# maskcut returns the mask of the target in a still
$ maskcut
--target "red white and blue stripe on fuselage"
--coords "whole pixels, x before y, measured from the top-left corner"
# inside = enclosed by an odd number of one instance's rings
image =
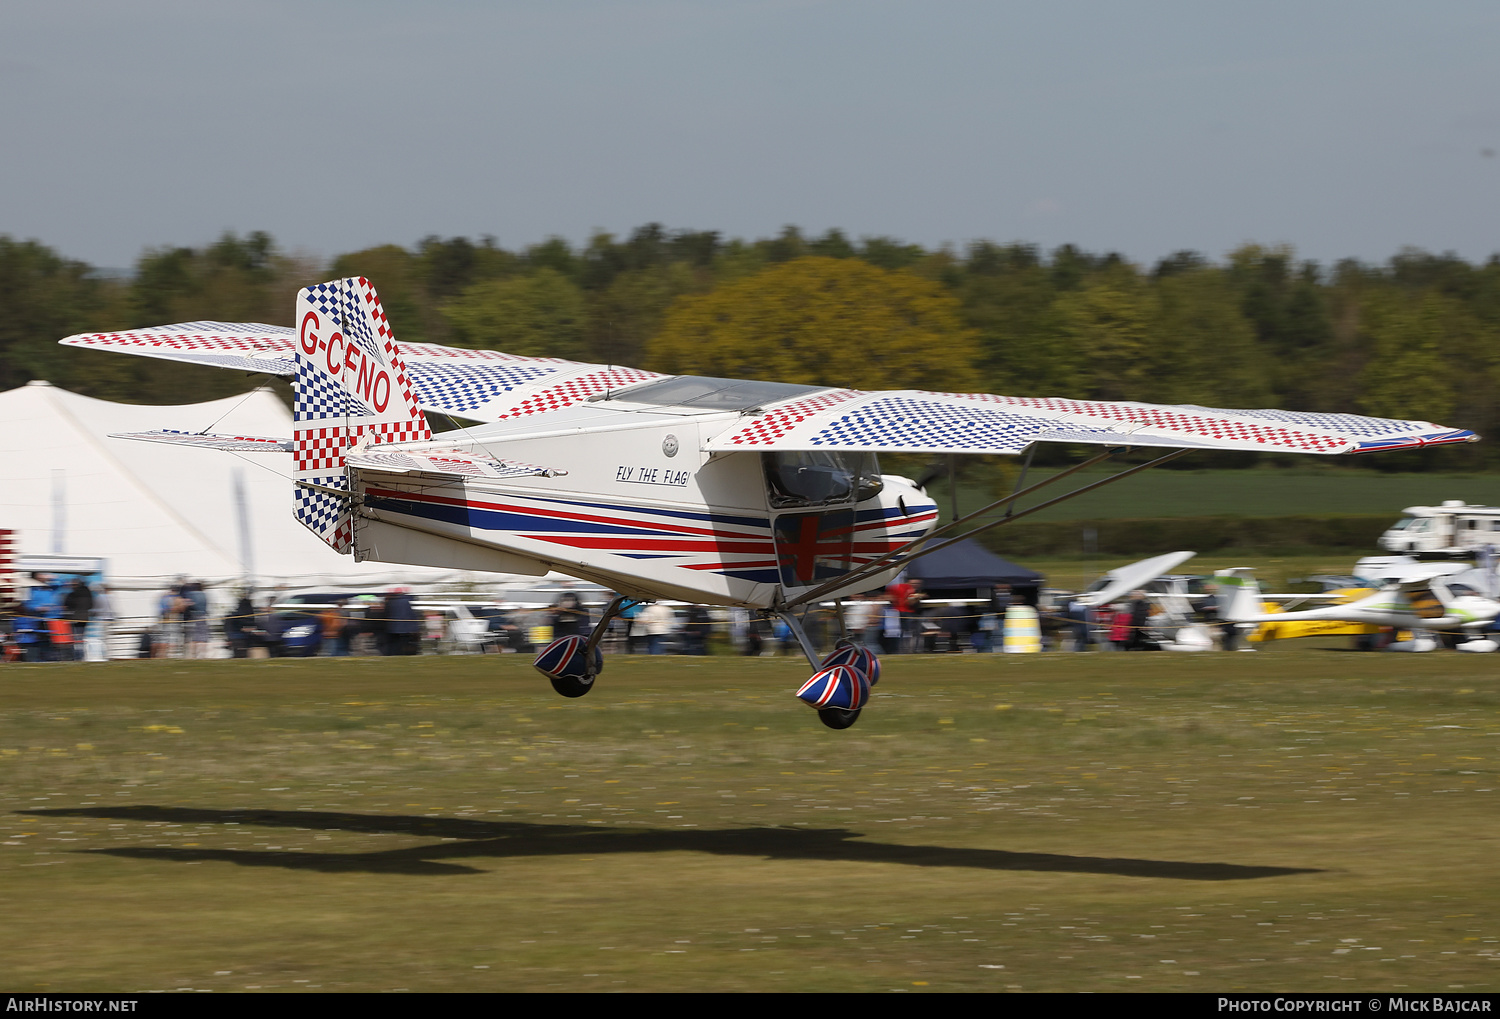
[[[572,550],[558,557],[574,561],[585,551],[600,551],[634,560],[651,560],[653,564],[714,573],[736,580],[796,587],[826,580],[872,560],[928,532],[937,514],[935,505],[834,510],[781,514],[774,529],[771,516],[646,507],[583,499],[467,494],[460,496],[423,491],[408,491],[372,484],[363,491],[367,508],[495,534],[494,543],[504,547],[507,534]]]

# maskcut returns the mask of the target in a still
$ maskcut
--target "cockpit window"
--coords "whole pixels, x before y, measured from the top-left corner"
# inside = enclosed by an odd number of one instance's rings
[[[826,506],[860,502],[878,495],[882,488],[878,460],[873,453],[852,453],[824,451],[790,451],[761,454],[771,508]]]

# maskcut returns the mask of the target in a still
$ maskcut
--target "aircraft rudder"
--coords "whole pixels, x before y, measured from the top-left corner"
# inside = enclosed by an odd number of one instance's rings
[[[1252,568],[1234,568],[1215,571],[1214,578],[1218,588],[1220,618],[1226,621],[1233,622],[1250,619],[1261,614],[1261,592]]]
[[[299,291],[296,306],[297,398],[293,420],[347,419],[350,426],[377,426],[382,441],[406,441],[430,437],[395,337],[374,286],[365,277],[352,277],[319,284]]]
[[[293,422],[294,477],[297,483],[295,517],[340,553],[352,550],[351,499],[338,493],[351,489],[344,452],[359,443],[376,444],[430,440],[431,434],[382,305],[373,285],[365,277],[349,277],[304,288],[297,294]]]

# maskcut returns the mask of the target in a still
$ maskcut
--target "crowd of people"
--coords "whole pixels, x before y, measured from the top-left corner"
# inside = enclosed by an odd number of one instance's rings
[[[104,632],[112,616],[108,589],[102,585],[92,586],[83,578],[63,579],[51,574],[33,573],[24,594],[15,602],[0,606],[0,659],[40,662],[77,661],[89,656],[92,643],[94,656],[102,657]]]
[[[417,603],[409,589],[398,587],[379,594],[305,596],[287,602],[279,590],[257,601],[247,589],[236,593],[233,608],[215,618],[203,583],[180,577],[160,595],[151,625],[123,625],[114,631],[134,641],[127,650],[116,639],[115,656],[204,658],[227,655],[235,658],[296,656],[407,655],[453,651],[534,653],[556,637],[590,634],[604,604],[585,604],[577,591],[564,590],[548,605],[507,606],[435,600]],[[837,610],[825,606],[811,610],[801,622],[813,645],[825,649],[846,635],[883,654],[988,652],[1002,649],[1008,609],[1029,601],[1000,584],[986,598],[930,599],[918,579],[899,579],[883,590],[845,599]],[[751,655],[801,654],[800,642],[785,621],[742,610],[656,603],[629,603],[607,628],[601,646],[606,653],[704,655],[713,651]],[[5,659],[38,662],[104,659],[114,615],[108,590],[101,584],[34,573],[21,601],[0,609],[0,641]],[[1062,650],[1156,650],[1160,645],[1161,607],[1139,589],[1126,600],[1106,606],[1085,607],[1075,598],[1039,613],[1040,647]],[[1218,602],[1211,587],[1194,605],[1195,618],[1224,650],[1234,650],[1240,632],[1218,619]]]
[[[1070,599],[1057,622],[1057,644],[1073,651],[1105,650],[1126,651],[1148,651],[1161,649],[1165,632],[1179,627],[1183,620],[1167,620],[1163,609],[1145,590],[1137,589],[1127,599],[1097,607],[1087,606],[1076,598]],[[1223,618],[1215,584],[1207,584],[1203,597],[1194,600],[1191,619],[1184,622],[1198,625],[1214,647],[1227,651],[1249,649],[1240,646],[1241,628]]]
[[[232,658],[307,656],[347,657],[353,655],[415,655],[420,653],[425,622],[408,589],[399,586],[385,593],[333,598],[320,604],[282,604],[276,594],[258,607],[248,591],[240,591],[234,608],[223,618],[222,630]]]

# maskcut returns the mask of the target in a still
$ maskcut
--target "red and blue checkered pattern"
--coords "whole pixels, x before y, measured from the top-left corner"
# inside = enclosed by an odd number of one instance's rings
[[[1139,403],[910,391],[864,393],[848,390],[833,390],[771,406],[750,422],[735,422],[703,444],[708,451],[743,449],[944,452],[1015,454],[1040,441],[1179,448],[1227,449],[1324,454],[1350,453],[1474,441],[1473,433],[1423,422],[1274,410],[1218,410],[1189,405],[1171,406]]]
[[[920,452],[1017,453],[1036,441],[1331,454],[1372,452],[1474,441],[1474,433],[1420,421],[1274,409],[1227,410],[1190,405],[1168,406],[1132,402],[911,391],[875,392],[831,389],[770,405],[747,420],[736,421],[706,443],[707,450],[766,449],[880,450]],[[423,408],[485,421],[522,418],[562,409],[605,392],[662,376],[641,370],[415,343],[406,349],[405,386]],[[67,344],[288,376],[296,374],[297,331],[255,323],[196,322],[123,332],[82,334],[61,341]],[[308,387],[305,411],[311,416],[339,416],[354,409],[345,396],[298,375],[298,388]],[[390,334],[376,298],[369,331],[356,331],[355,338],[368,353]],[[309,288],[325,310],[341,308],[347,284],[368,282],[344,280]]]
[[[349,490],[344,451],[363,442],[374,445],[431,440],[431,432],[413,394],[413,388],[379,298],[370,282],[362,277],[332,281],[304,289],[298,294],[297,316],[302,325],[295,342],[296,371],[293,419],[294,478],[324,489]],[[338,552],[352,551],[353,521],[350,500],[299,485],[294,496],[294,516]],[[350,365],[358,353],[362,370],[380,371],[388,382],[385,408],[372,407],[355,389],[356,377]],[[333,357],[334,340],[343,337],[338,359]],[[339,369],[337,376],[329,371],[335,359]],[[312,349],[310,353],[301,346],[304,337]]]

